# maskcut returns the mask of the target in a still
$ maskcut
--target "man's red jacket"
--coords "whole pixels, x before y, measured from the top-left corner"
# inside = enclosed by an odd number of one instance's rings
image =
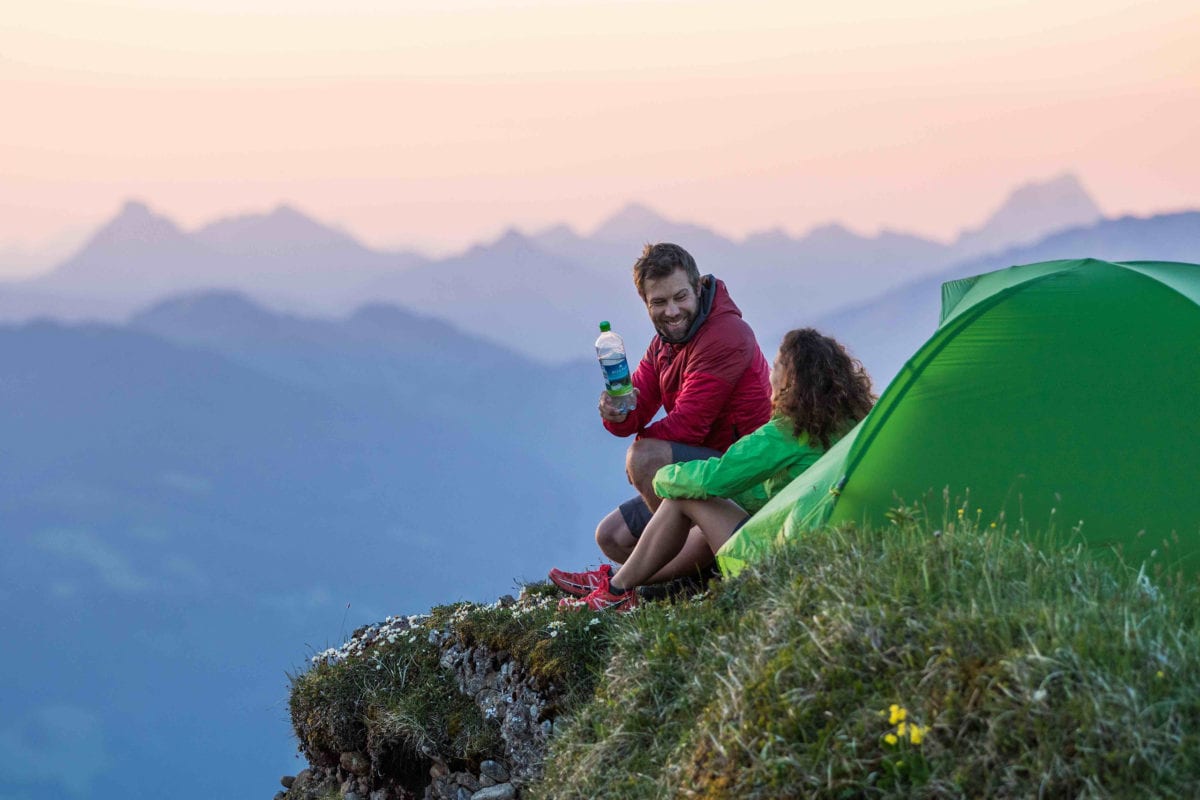
[[[605,427],[615,435],[647,437],[711,448],[723,452],[739,438],[766,424],[771,414],[769,368],[752,332],[728,293],[724,283],[709,275],[702,290],[694,334],[683,344],[672,344],[655,335],[631,379],[639,393],[638,406],[622,423],[604,422]],[[650,423],[661,407],[667,412],[663,419]]]

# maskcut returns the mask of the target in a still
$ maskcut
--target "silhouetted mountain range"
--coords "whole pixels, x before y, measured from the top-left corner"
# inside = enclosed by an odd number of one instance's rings
[[[189,234],[141,202],[127,202],[116,217],[96,232],[80,251],[46,275],[0,287],[0,318],[19,320],[45,315],[64,320],[118,321],[137,308],[176,293],[211,288],[230,288],[248,292],[276,307],[300,310],[310,306],[325,308],[362,281],[425,261],[412,253],[384,253],[370,250],[345,234],[318,223],[285,205],[266,215],[256,215],[220,220]]]
[[[596,325],[600,319],[611,319],[615,329],[644,340],[651,330],[630,282],[606,279],[578,261],[545,251],[529,238],[511,230],[490,244],[474,247],[462,255],[379,278],[363,287],[361,298],[400,305],[445,319],[463,330],[542,360],[559,362],[587,357],[596,335]]]
[[[585,356],[597,321],[608,318],[636,352],[651,332],[632,290],[629,269],[646,241],[677,241],[691,251],[704,271],[723,277],[746,317],[770,345],[778,332],[849,306],[981,252],[1028,242],[1048,232],[1095,221],[1100,212],[1073,176],[1068,175],[1018,188],[987,222],[947,245],[917,236],[887,231],[864,237],[836,224],[823,225],[796,239],[777,229],[754,234],[737,243],[699,225],[668,220],[644,205],[630,204],[585,236],[561,225],[530,235],[512,229],[494,241],[473,246],[457,256],[434,260],[413,254],[371,251],[345,233],[324,225],[285,205],[268,214],[226,218],[189,234],[140,203],[130,203],[80,251],[48,275],[0,285],[0,319],[19,321],[45,315],[64,320],[120,320],[144,306],[178,293],[212,289],[235,289],[276,310],[339,317],[366,303],[383,302],[441,318],[457,327],[545,362],[558,363]]]

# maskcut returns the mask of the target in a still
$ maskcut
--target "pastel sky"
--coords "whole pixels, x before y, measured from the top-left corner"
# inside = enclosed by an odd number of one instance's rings
[[[769,0],[603,0],[42,0],[8,4],[0,22],[0,246],[38,248],[65,230],[84,230],[114,215],[126,198],[138,198],[189,228],[236,213],[264,212],[284,201],[377,245],[412,245],[442,251],[496,234],[511,224],[530,231],[561,221],[585,232],[630,200],[735,236],[776,226],[795,234],[834,219],[866,234],[888,227],[943,238],[983,220],[1015,185],[1073,171],[1109,215],[1200,207],[1200,4],[1193,0],[848,0],[840,4]]]

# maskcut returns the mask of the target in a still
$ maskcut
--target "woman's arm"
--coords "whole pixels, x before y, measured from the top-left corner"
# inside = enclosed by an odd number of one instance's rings
[[[668,465],[656,472],[653,484],[654,490],[660,497],[674,499],[701,499],[711,497],[732,497],[764,481],[771,476],[808,456],[811,452],[806,436],[798,439],[792,435],[790,422],[776,417],[751,434],[735,442],[723,456]]]

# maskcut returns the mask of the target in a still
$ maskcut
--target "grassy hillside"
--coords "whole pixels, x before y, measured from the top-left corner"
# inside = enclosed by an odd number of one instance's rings
[[[518,608],[466,606],[438,609],[392,643],[357,655],[318,658],[319,665],[294,679],[292,709],[304,747],[348,724],[364,744],[383,719],[422,719],[421,732],[472,762],[493,744],[485,721],[468,709],[404,705],[445,694],[396,684],[397,663],[438,675],[426,627],[509,651],[556,690],[559,699],[543,780],[522,789],[523,798],[1043,797],[1191,797],[1200,780],[1200,599],[1193,578],[1144,574],[1070,543],[1049,551],[1029,546],[1018,533],[976,526],[966,512],[939,528],[900,518],[886,531],[830,530],[790,543],[769,562],[688,602],[649,603],[627,616],[559,612],[551,601],[531,599]],[[419,742],[416,732],[390,730],[387,735]],[[326,741],[327,751],[361,743]]]

